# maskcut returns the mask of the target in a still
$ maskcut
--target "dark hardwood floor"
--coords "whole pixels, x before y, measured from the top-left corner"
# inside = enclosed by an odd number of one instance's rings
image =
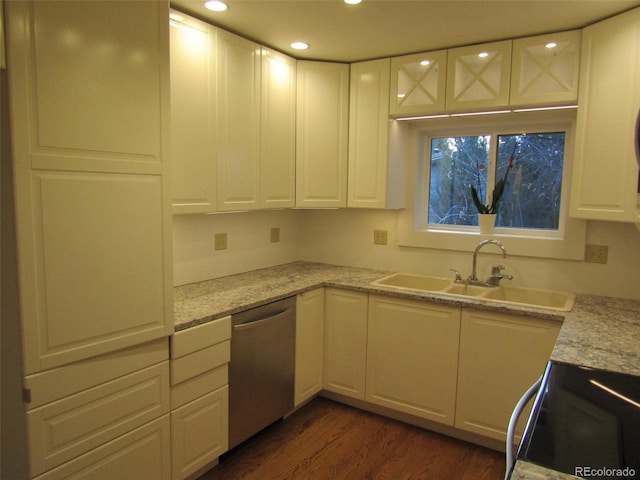
[[[279,422],[222,457],[220,464],[197,480],[283,480],[287,479],[304,480],[363,480],[367,479],[388,480],[503,480],[505,461],[501,453],[366,412],[322,398],[317,398],[283,421]]]

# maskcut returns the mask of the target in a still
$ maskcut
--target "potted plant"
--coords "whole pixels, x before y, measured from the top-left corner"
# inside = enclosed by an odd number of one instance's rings
[[[508,165],[504,177],[497,182],[492,192],[491,203],[485,204],[481,198],[481,190],[479,184],[477,189],[474,185],[470,185],[471,197],[478,211],[478,222],[481,233],[489,233],[493,228],[498,210],[500,201],[503,196],[510,169],[513,167],[514,155],[518,145],[517,142],[508,161]]]

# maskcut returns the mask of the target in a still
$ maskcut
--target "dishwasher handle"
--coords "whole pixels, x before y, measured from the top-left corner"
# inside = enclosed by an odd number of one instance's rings
[[[291,314],[293,308],[288,308],[274,315],[269,316],[236,325],[233,326],[233,331],[240,331],[258,328],[276,321]]]

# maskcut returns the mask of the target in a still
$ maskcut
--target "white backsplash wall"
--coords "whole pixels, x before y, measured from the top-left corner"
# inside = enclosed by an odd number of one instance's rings
[[[458,270],[466,277],[471,273],[472,252],[458,252],[445,250],[398,247],[396,233],[397,213],[392,211],[357,209],[334,210],[282,210],[213,215],[188,215],[174,216],[174,285],[180,285],[300,260],[453,277],[450,268]],[[478,277],[483,278],[488,276],[491,264],[505,264],[506,272],[515,276],[510,284],[624,298],[640,299],[640,232],[634,225],[611,222],[588,222],[587,243],[609,246],[608,263],[604,265],[574,261],[552,260],[541,258],[508,256],[504,259],[490,246],[478,255]],[[388,246],[373,245],[373,230],[388,230]],[[214,235],[227,232],[228,250],[214,251]],[[280,227],[280,243],[270,243],[270,227]],[[509,239],[501,239],[509,251]]]
[[[174,264],[174,285],[181,285],[286,263],[297,260],[301,257],[298,248],[296,219],[298,212],[293,210],[264,211],[207,215],[175,215],[173,222]],[[215,251],[214,246],[215,233],[227,233],[227,249]],[[280,242],[270,243],[270,227],[280,227]]]
[[[441,276],[453,276],[450,267],[459,270],[465,278],[471,273],[472,253],[403,247],[397,246],[396,223],[396,211],[348,210],[304,211],[299,218],[301,253],[301,259],[344,265],[377,268],[404,272],[429,274]],[[640,299],[640,285],[637,280],[640,273],[640,232],[634,225],[611,222],[588,222],[587,243],[609,246],[608,263],[604,265],[574,261],[552,260],[540,258],[507,256],[504,260],[499,254],[499,249],[486,248],[478,255],[478,277],[483,278],[489,275],[491,264],[502,264],[506,266],[505,272],[514,275],[513,285],[569,291],[588,294]],[[373,244],[373,229],[388,230],[388,246],[382,246]],[[501,239],[508,252],[509,246],[508,239]]]

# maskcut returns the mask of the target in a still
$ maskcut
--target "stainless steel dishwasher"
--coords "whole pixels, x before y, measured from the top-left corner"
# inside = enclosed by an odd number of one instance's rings
[[[231,359],[229,366],[229,448],[233,448],[245,440],[293,410],[294,402],[295,334],[295,296],[243,312],[232,316]]]

